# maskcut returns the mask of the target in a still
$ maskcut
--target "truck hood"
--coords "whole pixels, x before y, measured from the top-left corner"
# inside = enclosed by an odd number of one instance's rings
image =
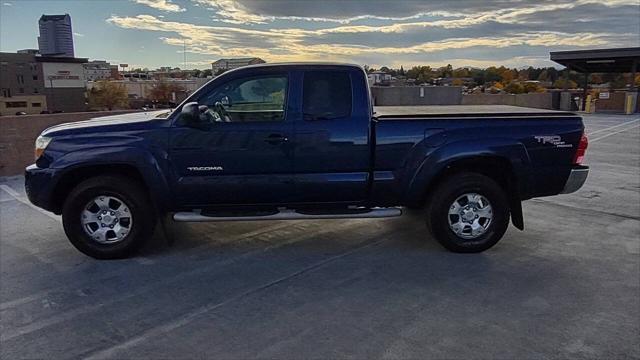
[[[164,120],[164,117],[158,117],[159,115],[170,112],[169,108],[163,110],[149,111],[99,117],[93,118],[89,120],[74,122],[60,124],[48,128],[41,133],[45,136],[60,135],[64,135],[72,133],[83,133],[95,131],[103,131],[111,128],[121,130],[133,127],[138,128],[148,122],[160,120]]]

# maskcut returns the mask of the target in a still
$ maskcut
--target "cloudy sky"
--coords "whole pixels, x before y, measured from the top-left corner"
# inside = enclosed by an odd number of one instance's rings
[[[554,65],[548,59],[548,51],[578,49],[640,46],[640,0],[485,0],[414,1],[344,0],[73,0],[68,1],[0,0],[0,49],[6,51],[37,47],[37,21],[41,14],[69,13],[72,17],[77,56],[153,68],[160,66],[183,66],[183,47],[186,43],[188,68],[208,68],[211,61],[224,57],[260,57],[269,62],[284,61],[342,61],[379,66],[408,67],[418,64],[441,66],[450,63],[456,67],[502,65],[513,67]]]

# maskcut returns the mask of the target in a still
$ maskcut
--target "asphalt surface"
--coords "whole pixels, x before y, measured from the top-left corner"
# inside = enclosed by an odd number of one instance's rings
[[[640,116],[597,115],[584,119],[591,142],[586,161],[592,168],[586,185],[578,193],[528,201],[524,205],[526,232],[511,227],[498,245],[483,254],[463,255],[446,252],[427,235],[421,220],[413,216],[380,220],[366,220],[174,224],[175,244],[169,247],[160,231],[138,258],[115,261],[97,261],[80,254],[66,240],[59,217],[39,211],[26,202],[21,177],[0,179],[0,355],[1,359],[54,358],[416,358],[640,358]]]

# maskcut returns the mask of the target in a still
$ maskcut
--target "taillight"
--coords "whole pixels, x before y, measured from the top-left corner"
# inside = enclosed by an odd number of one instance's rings
[[[579,165],[583,162],[588,145],[588,139],[585,133],[583,133],[579,142],[577,150],[574,157],[573,164],[575,165]]]

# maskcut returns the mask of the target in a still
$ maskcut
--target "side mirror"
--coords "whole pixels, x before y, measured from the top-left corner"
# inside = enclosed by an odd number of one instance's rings
[[[199,116],[200,112],[199,110],[199,106],[197,102],[189,102],[182,107],[180,117],[180,123],[184,125],[189,126],[195,124],[199,122]]]
[[[191,102],[186,104],[182,108],[178,122],[178,124],[188,127],[202,130],[206,129],[208,125],[205,114],[209,108],[205,105],[200,105],[196,102]]]

